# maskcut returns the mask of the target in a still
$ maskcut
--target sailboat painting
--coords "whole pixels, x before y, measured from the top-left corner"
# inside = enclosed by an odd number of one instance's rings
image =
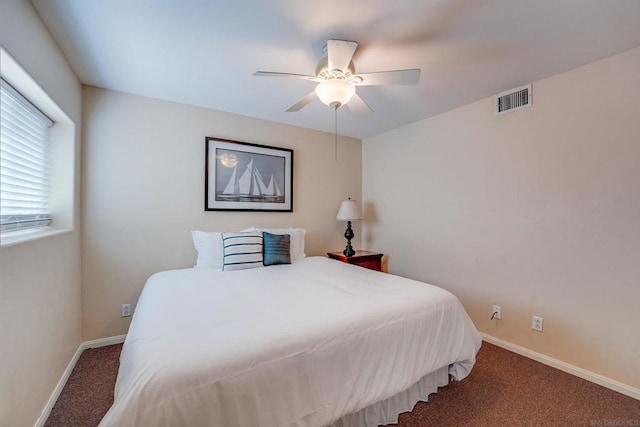
[[[280,188],[284,186],[284,158],[255,154],[248,154],[219,149],[216,152],[216,158],[220,163],[216,169],[217,176],[216,200],[284,203],[284,196]],[[269,177],[266,185],[260,169],[267,171]],[[224,165],[223,161],[230,159],[234,167],[219,167]],[[244,162],[238,159],[246,160]],[[277,184],[280,179],[280,185]]]
[[[257,145],[207,137],[207,176],[205,196],[206,210],[227,210],[292,211],[292,203],[291,199],[292,189],[292,166],[293,154],[292,150]]]

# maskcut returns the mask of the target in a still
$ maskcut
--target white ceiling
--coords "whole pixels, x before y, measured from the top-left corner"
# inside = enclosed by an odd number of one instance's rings
[[[408,68],[422,69],[419,86],[358,87],[358,93],[375,112],[361,119],[345,108],[338,109],[339,134],[364,138],[635,47],[640,46],[640,0],[314,0],[33,0],[34,5],[84,84],[210,108],[331,132],[335,129],[333,111],[317,100],[295,114],[285,110],[316,87],[310,81],[251,76],[256,70],[313,74],[327,38],[358,41],[354,62],[359,73]]]

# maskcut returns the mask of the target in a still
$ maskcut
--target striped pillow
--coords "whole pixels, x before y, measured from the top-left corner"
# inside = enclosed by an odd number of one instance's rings
[[[262,252],[263,242],[262,233],[256,232],[248,232],[244,233],[222,233],[223,251],[223,271],[238,270],[259,267],[263,267],[263,257]]]

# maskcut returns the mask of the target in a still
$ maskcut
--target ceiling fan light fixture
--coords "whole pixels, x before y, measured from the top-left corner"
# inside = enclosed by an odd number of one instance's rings
[[[333,108],[338,108],[343,105],[347,104],[355,93],[356,89],[351,83],[344,80],[337,79],[325,80],[316,86],[315,92],[319,99],[325,104]]]

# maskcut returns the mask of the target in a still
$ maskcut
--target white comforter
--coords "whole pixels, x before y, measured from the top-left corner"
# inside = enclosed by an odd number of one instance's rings
[[[158,273],[149,278],[140,297],[122,352],[113,406],[102,421],[101,426],[322,426],[403,391],[434,370],[448,365],[451,376],[461,379],[468,375],[480,345],[480,337],[457,298],[441,288],[319,257],[310,257],[293,264],[237,271],[198,269],[177,270]]]

